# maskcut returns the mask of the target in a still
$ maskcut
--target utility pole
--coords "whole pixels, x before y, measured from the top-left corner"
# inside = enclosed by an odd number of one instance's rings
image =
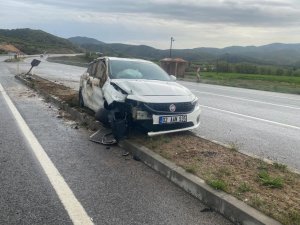
[[[172,45],[174,41],[175,41],[173,37],[171,37],[170,50],[170,58],[172,58]]]
[[[228,60],[229,54],[228,53],[224,54],[226,55],[226,61],[227,69],[227,73],[229,73],[229,64]]]

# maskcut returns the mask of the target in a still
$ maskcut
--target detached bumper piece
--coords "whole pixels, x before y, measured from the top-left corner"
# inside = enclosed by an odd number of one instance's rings
[[[201,123],[197,124],[191,127],[182,128],[170,130],[160,131],[152,132],[148,132],[148,136],[152,136],[159,135],[163,134],[172,133],[178,132],[185,131],[197,128],[200,124]]]

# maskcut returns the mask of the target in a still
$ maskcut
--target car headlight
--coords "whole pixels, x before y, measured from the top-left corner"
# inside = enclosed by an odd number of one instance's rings
[[[191,104],[195,106],[196,107],[200,106],[199,105],[198,98],[195,98],[192,102]]]

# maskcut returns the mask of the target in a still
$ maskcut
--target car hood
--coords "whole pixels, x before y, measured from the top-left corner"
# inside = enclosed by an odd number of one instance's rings
[[[177,102],[188,102],[193,101],[196,97],[192,94],[190,90],[179,84],[173,81],[168,81],[146,80],[141,80],[115,79],[110,81],[115,84],[124,91],[128,94],[127,99],[136,100],[136,101],[152,103]]]
[[[188,96],[192,94],[188,89],[177,83],[172,81],[168,81],[148,80],[138,80],[118,79],[114,79],[110,81],[114,83],[130,95],[149,96]]]

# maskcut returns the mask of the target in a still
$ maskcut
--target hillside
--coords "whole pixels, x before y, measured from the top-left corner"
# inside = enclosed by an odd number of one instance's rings
[[[0,53],[3,52],[3,53],[12,52],[17,53],[15,52],[19,52],[21,51],[14,46],[10,44],[0,44]]]
[[[220,48],[209,48],[179,49],[173,49],[172,54],[175,57],[181,57],[191,61],[216,62],[214,61],[221,60],[227,61],[230,63],[238,63],[245,62],[259,64],[290,66],[300,67],[300,44],[290,44],[274,43],[269,45],[259,46],[248,46],[244,47],[240,46],[234,46],[218,49]],[[74,37],[69,39],[73,43],[89,51],[96,51],[115,56],[125,56],[143,58],[157,60],[169,56],[169,49],[162,50],[143,45],[132,45],[116,43],[105,43],[97,40],[84,37]]]
[[[5,29],[0,29],[0,44],[4,45],[5,44],[12,44],[23,52],[27,54],[38,54],[43,53],[46,51],[49,53],[73,53],[82,51],[78,46],[76,46],[68,40],[53,35],[40,30],[34,30],[26,28],[27,29],[15,29],[11,30]]]
[[[105,43],[100,41],[93,38],[84,37],[78,36],[74,37],[72,37],[67,40],[70,40],[72,43],[80,45],[87,44],[94,44],[98,45],[96,44],[102,45],[100,44],[105,44]]]

